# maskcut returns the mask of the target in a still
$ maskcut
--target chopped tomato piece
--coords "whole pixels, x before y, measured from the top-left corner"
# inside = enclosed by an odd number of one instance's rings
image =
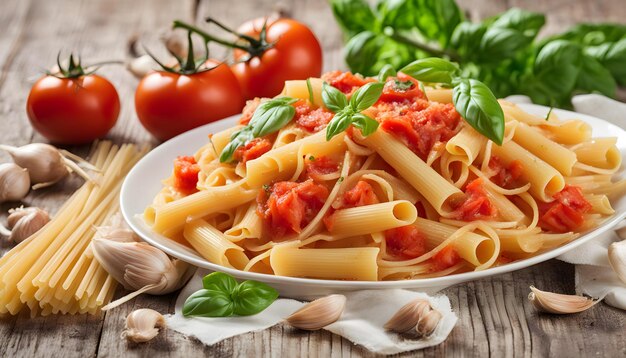
[[[434,255],[432,259],[433,263],[433,271],[441,271],[451,267],[461,262],[461,258],[456,251],[451,245],[448,245]]]
[[[333,72],[325,73],[322,77],[323,80],[332,86],[338,89],[345,94],[350,95],[360,87],[364,85],[369,82],[373,82],[377,80],[370,78],[365,78],[359,75],[355,75],[350,72],[332,71]]]
[[[467,185],[465,191],[466,197],[454,210],[454,217],[459,220],[465,221],[482,220],[493,218],[497,215],[497,209],[490,201],[483,187],[482,179],[479,178],[474,180]]]
[[[510,188],[517,180],[521,176],[523,172],[523,167],[520,161],[516,160],[511,161],[508,166],[502,163],[499,157],[493,156],[489,162],[489,167],[494,173],[490,178],[490,180],[500,187],[506,188]]]
[[[323,185],[318,184],[310,179],[301,183],[287,181],[277,182],[270,187],[265,189],[261,189],[257,198],[258,207],[257,211],[260,216],[267,223],[272,235],[280,237],[292,232],[299,233],[319,211],[323,205],[329,194],[328,189]]]
[[[326,127],[335,114],[323,108],[315,108],[307,101],[299,101],[294,105],[296,109],[295,121],[298,126],[303,129],[314,133],[319,131]]]
[[[378,100],[382,102],[393,102],[412,101],[418,98],[422,99],[425,98],[424,94],[420,89],[418,81],[407,75],[400,72],[396,77],[390,77],[386,80],[381,97]]]
[[[256,159],[272,149],[272,142],[267,139],[263,138],[255,138],[244,146],[240,147],[236,149],[233,155],[233,159],[240,162],[245,163],[250,160]]]
[[[410,259],[418,257],[426,253],[427,252],[426,243],[426,237],[413,225],[404,226],[385,231],[385,238],[387,250],[391,255],[403,259]]]
[[[319,157],[311,157],[307,158],[306,165],[306,175],[311,178],[315,180],[319,180],[320,176],[329,174],[337,172],[339,169],[339,163],[326,156]]]
[[[252,117],[256,109],[259,105],[261,103],[261,99],[259,97],[246,101],[246,105],[244,107],[242,111],[242,114],[239,120],[239,124],[246,125],[248,124]]]
[[[174,162],[174,187],[183,194],[190,194],[198,190],[196,188],[198,179],[198,174],[201,168],[196,163],[194,156],[178,156]]]
[[[359,180],[355,186],[351,189],[345,192],[342,197],[341,208],[348,208],[369,205],[379,203],[378,197],[376,195],[372,186],[367,181]]]
[[[584,198],[580,187],[570,185],[566,185],[562,191],[554,195],[554,201],[550,203],[540,203],[539,207],[540,211],[540,215],[539,226],[546,230],[561,233],[575,231],[581,228],[585,222],[584,218],[584,214],[590,211],[592,208],[591,204]]]

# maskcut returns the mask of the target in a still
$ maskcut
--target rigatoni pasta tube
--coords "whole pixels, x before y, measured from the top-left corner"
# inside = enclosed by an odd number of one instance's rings
[[[590,125],[580,120],[569,120],[556,125],[541,125],[541,127],[548,132],[554,141],[563,144],[576,144],[591,139],[592,130]]]
[[[286,245],[278,245],[273,248],[270,255],[270,263],[275,275],[294,277],[304,277],[324,279],[356,280],[361,281],[376,281],[378,277],[377,255],[381,249],[372,247],[343,248],[327,249],[300,249]]]
[[[244,249],[228,240],[223,233],[212,226],[202,219],[198,219],[186,224],[184,228],[184,237],[192,246],[197,251],[206,259],[211,262],[226,267],[233,267],[239,269],[243,269],[249,261],[248,257],[244,254]]]
[[[515,142],[556,169],[562,174],[566,176],[571,175],[573,167],[577,160],[577,155],[570,150],[547,138],[536,130],[523,123],[519,123],[516,127],[513,139]]]
[[[245,189],[239,183],[226,186],[208,188],[177,200],[155,208],[155,214],[153,228],[156,232],[167,235],[175,232],[181,229],[188,220],[200,218],[210,214],[234,208],[254,199],[257,193],[255,190]]]
[[[612,170],[616,170],[621,166],[622,157],[620,152],[616,145],[617,138],[597,138],[590,142],[581,143],[575,147],[574,152],[580,162],[589,165],[603,169]]]
[[[446,204],[450,201],[463,196],[462,192],[452,184],[445,180],[439,173],[429,166],[406,146],[391,135],[382,130],[378,130],[366,138],[360,139],[364,144],[373,149],[389,164],[431,204],[440,215],[444,214],[447,210]]]
[[[465,164],[472,164],[486,143],[486,137],[477,132],[470,126],[466,125],[462,130],[449,140],[446,144],[446,150],[453,155],[465,158]]]
[[[425,93],[428,100],[441,103],[452,103],[452,89],[439,88],[425,87]]]
[[[523,179],[531,184],[529,191],[534,196],[545,202],[550,202],[553,200],[552,196],[562,190],[565,185],[564,178],[560,172],[513,141],[505,142],[502,146],[493,145],[492,150],[492,155],[495,155],[501,159],[505,165],[509,165],[512,161],[517,160],[521,163],[523,170],[521,175]]]
[[[332,224],[329,230],[333,236],[342,237],[364,235],[399,227],[409,225],[414,221],[417,216],[417,211],[415,207],[411,202],[404,200],[398,200],[376,204],[338,210],[332,215]]]
[[[231,241],[234,242],[249,238],[260,238],[262,233],[262,227],[263,223],[261,218],[256,212],[257,207],[256,203],[249,206],[245,213],[240,221],[224,232],[225,236]]]
[[[307,80],[296,80],[286,81],[284,88],[281,94],[285,96],[307,100],[309,100],[312,94],[313,100],[313,104],[317,106],[324,106],[322,98],[322,86],[324,81],[319,78],[311,78],[308,80],[311,86],[311,93],[309,93],[309,89],[307,84]]]

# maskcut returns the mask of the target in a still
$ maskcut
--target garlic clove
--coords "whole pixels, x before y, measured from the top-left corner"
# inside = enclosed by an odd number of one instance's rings
[[[26,239],[38,231],[50,221],[48,213],[41,209],[34,207],[25,208],[11,209],[10,214],[7,220],[11,232],[9,239],[17,243],[19,243]]]
[[[428,337],[432,335],[441,320],[443,316],[438,310],[433,310],[428,311],[424,316],[422,316],[415,328],[418,337]]]
[[[609,245],[608,252],[608,256],[609,262],[615,272],[621,281],[626,284],[626,240],[624,240],[619,242],[615,242]]]
[[[158,68],[158,65],[154,59],[148,55],[143,55],[129,61],[127,64],[127,68],[136,78],[140,79],[152,72],[155,71],[155,68]]]
[[[116,214],[110,217],[108,221],[108,225],[99,226],[95,228],[97,233],[95,238],[99,238],[116,241],[123,242],[140,242],[139,238],[128,226],[122,217],[120,213],[116,213]]]
[[[424,299],[419,298],[409,302],[398,310],[384,326],[386,330],[402,333],[407,332],[415,328],[421,318],[425,316],[431,309],[429,301]]]
[[[305,305],[285,319],[285,321],[295,328],[306,330],[317,330],[335,322],[340,318],[344,310],[346,302],[346,297],[339,294],[334,294],[312,301]]]
[[[31,183],[27,169],[25,169],[14,163],[2,163],[0,166],[0,203],[7,201],[17,201],[23,199],[29,192]]]
[[[600,301],[580,296],[560,294],[540,290],[530,285],[531,292],[528,297],[529,301],[534,305],[536,309],[542,312],[557,314],[566,314],[582,312],[588,309]]]
[[[147,342],[157,336],[160,328],[166,328],[165,318],[159,313],[151,309],[143,309],[139,309],[132,312],[127,316],[125,329],[122,333],[122,337],[137,343]]]
[[[621,239],[625,239],[626,241],[626,226],[624,226],[619,229],[615,230],[617,234]]]

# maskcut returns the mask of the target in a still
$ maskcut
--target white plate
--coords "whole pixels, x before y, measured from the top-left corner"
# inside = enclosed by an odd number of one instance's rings
[[[285,277],[241,271],[220,266],[209,262],[190,249],[152,231],[143,221],[140,216],[161,188],[161,180],[170,175],[173,161],[178,155],[191,155],[208,141],[207,135],[233,126],[236,122],[238,115],[200,127],[180,135],[162,144],[150,152],[136,164],[124,181],[121,192],[121,211],[132,229],[140,235],[144,240],[169,254],[199,267],[228,273],[240,279],[252,279],[268,283],[280,291],[283,296],[298,298],[310,298],[335,292],[363,289],[379,289],[400,288],[430,291],[459,283],[517,270],[548,260],[564,253],[606,232],[626,217],[626,196],[613,203],[616,213],[601,226],[565,245],[527,259],[482,271],[461,273],[437,278],[375,282],[323,280]],[[554,113],[562,119],[581,119],[593,126],[593,137],[618,136],[617,144],[624,158],[626,154],[626,132],[617,126],[596,118],[568,111],[554,109]],[[548,107],[524,104],[519,106],[528,112],[543,116],[547,113]]]

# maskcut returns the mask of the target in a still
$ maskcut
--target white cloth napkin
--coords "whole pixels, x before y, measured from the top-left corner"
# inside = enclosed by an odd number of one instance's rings
[[[376,353],[392,354],[415,350],[437,345],[444,341],[457,323],[457,316],[453,313],[447,296],[430,297],[423,293],[395,289],[393,290],[367,290],[345,293],[347,300],[345,310],[340,320],[324,328]],[[182,315],[182,307],[187,297],[202,287],[201,278],[209,272],[203,270],[199,270],[181,292],[176,302],[175,314],[166,316],[168,328],[198,339],[205,344],[210,345],[230,337],[249,332],[262,330],[277,324],[305,304],[291,299],[278,299],[264,311],[257,315],[245,317],[211,318],[193,317],[187,318]],[[410,339],[402,338],[397,334],[384,331],[383,326],[395,313],[398,309],[410,301],[418,297],[430,300],[432,307],[440,311],[443,317],[433,334],[427,339]]]
[[[604,297],[605,303],[626,311],[626,285],[620,281],[608,262],[608,247],[612,242],[621,240],[614,231],[609,231],[595,239],[556,258],[575,265],[575,286],[577,294],[585,294],[595,298]],[[572,100],[575,111],[600,118],[626,129],[626,104],[597,94],[575,95]],[[532,103],[527,96],[509,96],[507,100],[518,103]],[[622,224],[615,229],[625,225]]]

